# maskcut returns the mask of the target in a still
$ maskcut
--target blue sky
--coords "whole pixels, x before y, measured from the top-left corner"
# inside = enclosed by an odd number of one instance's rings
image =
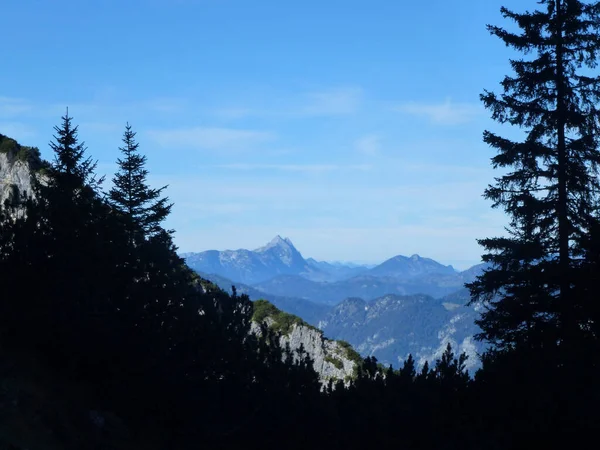
[[[3,38],[0,42],[0,132],[39,147],[46,158],[52,157],[47,144],[67,105],[90,154],[99,161],[98,172],[112,178],[124,125],[128,120],[136,131],[141,151],[147,155],[152,185],[169,185],[167,193],[175,205],[167,226],[177,229],[175,239],[181,251],[259,247],[277,234],[289,237],[304,256],[320,259],[379,262],[398,254],[419,254],[462,269],[479,261],[481,250],[475,239],[503,233],[506,218],[481,196],[495,175],[488,163],[494,152],[480,141],[484,128],[498,130],[478,101],[484,88],[498,91],[500,79],[509,72],[508,57],[515,56],[485,30],[486,23],[503,24],[499,6],[523,9],[522,0],[432,0],[428,2],[325,0],[134,0],[84,2],[72,0],[3,0]]]

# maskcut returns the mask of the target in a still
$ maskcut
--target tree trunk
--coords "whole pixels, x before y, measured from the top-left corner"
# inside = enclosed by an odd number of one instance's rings
[[[568,215],[567,170],[568,159],[567,154],[565,130],[566,126],[565,95],[563,33],[562,0],[556,0],[556,76],[557,98],[556,113],[557,117],[558,159],[558,203],[557,208],[559,251],[559,265],[560,273],[559,286],[560,290],[558,310],[560,315],[559,320],[564,331],[571,326],[570,319],[568,312],[570,308],[569,301],[570,279],[570,254],[569,247],[570,227]]]

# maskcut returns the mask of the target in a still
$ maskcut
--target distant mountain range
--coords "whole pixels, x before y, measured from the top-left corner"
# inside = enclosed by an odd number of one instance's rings
[[[319,262],[311,258],[305,260],[289,239],[277,236],[265,246],[253,251],[243,249],[220,251],[212,250],[199,253],[187,253],[182,255],[190,267],[200,273],[218,275],[240,283],[246,284],[264,293],[282,297],[292,297],[329,305],[334,305],[349,297],[360,297],[366,300],[371,300],[387,294],[403,295],[424,294],[437,298],[450,294],[463,287],[464,283],[471,281],[480,270],[477,266],[463,272],[458,272],[451,266],[445,266],[431,259],[413,255],[409,257],[399,255],[389,259],[376,266],[352,265],[340,263]]]
[[[464,284],[471,281],[485,269],[483,263],[461,272],[419,255],[393,257],[378,265],[364,265],[322,262],[309,258],[305,260],[289,239],[276,236],[270,243],[256,250],[214,251],[182,254],[188,265],[202,276],[229,291],[234,284],[238,292],[248,294],[252,300],[267,299],[282,310],[296,315],[323,330],[327,338],[348,340],[363,356],[375,356],[380,362],[397,366],[410,352],[421,363],[434,360],[441,355],[447,343],[451,342],[454,348],[470,355],[468,366],[473,367],[478,364],[477,355],[484,347],[472,338],[479,330],[473,321],[479,316],[475,306],[465,306],[469,298]]]
[[[334,282],[362,275],[407,279],[433,274],[442,275],[453,275],[459,273],[451,265],[445,266],[429,258],[425,258],[415,254],[409,257],[399,255],[391,258],[378,265],[365,265],[349,263],[318,261],[312,258],[305,259],[295,247],[289,238],[283,238],[278,235],[267,244],[255,250],[240,249],[219,251],[215,250],[193,253],[185,253],[181,255],[190,267],[200,272],[220,274],[236,281],[250,284],[263,282],[280,275],[296,275],[312,281],[323,281]]]

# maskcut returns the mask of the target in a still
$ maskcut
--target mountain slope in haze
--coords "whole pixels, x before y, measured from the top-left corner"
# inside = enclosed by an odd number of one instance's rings
[[[322,281],[333,282],[351,278],[369,271],[369,267],[365,265],[361,265],[338,263],[333,263],[321,261],[318,261],[312,258],[305,259],[310,266],[315,268],[315,272],[304,277],[312,281]]]
[[[322,304],[318,304],[304,299],[295,297],[279,296],[268,293],[261,292],[253,287],[242,283],[237,283],[227,278],[213,274],[208,274],[200,272],[199,275],[203,278],[213,283],[230,294],[232,293],[232,285],[234,285],[238,294],[247,294],[252,301],[263,299],[267,300],[281,310],[300,317],[311,325],[316,326],[321,319],[329,312],[330,307]]]
[[[424,275],[419,277],[405,279],[390,277],[378,277],[364,274],[345,280],[334,282],[315,282],[300,276],[288,275],[281,275],[260,283],[251,285],[261,292],[282,296],[292,296],[319,303],[330,305],[334,305],[349,297],[359,297],[367,300],[371,300],[387,294],[403,295],[424,294],[434,297],[441,297],[449,294],[463,287],[464,282],[460,274],[449,275],[437,274]]]
[[[479,330],[474,321],[478,314],[477,308],[464,306],[468,299],[468,291],[461,290],[445,298],[437,299],[424,295],[412,295],[408,296],[386,295],[369,302],[359,298],[349,298],[340,303],[331,310],[318,325],[330,338],[346,340],[364,356],[375,356],[380,362],[398,367],[410,352],[419,364],[423,364],[426,360],[431,362],[440,357],[449,341],[457,352],[465,352],[470,357],[466,365],[472,369],[479,364],[477,353],[482,351],[483,346],[472,338]]]
[[[283,275],[251,285],[259,291],[273,295],[294,297],[328,305],[334,305],[347,298],[359,297],[369,301],[387,294],[404,295],[424,294],[437,298],[451,294],[463,288],[465,283],[473,281],[487,266],[480,264],[462,272],[457,272],[450,266],[444,266],[430,259],[418,257],[409,258],[403,257],[396,257],[391,259],[371,270],[366,271],[362,274],[348,279],[331,282],[321,282],[309,280],[302,276],[294,275]],[[399,276],[380,276],[372,275],[373,270],[382,268],[376,272],[382,274],[389,273],[404,274]],[[411,261],[406,265],[406,259]]]
[[[416,254],[409,257],[399,255],[389,259],[368,271],[366,275],[378,277],[388,277],[408,279],[432,274],[453,275],[457,273],[455,269],[451,266],[445,266],[429,258],[425,258]]]

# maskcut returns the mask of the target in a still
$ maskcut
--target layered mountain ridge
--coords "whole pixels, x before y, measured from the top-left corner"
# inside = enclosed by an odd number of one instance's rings
[[[238,282],[249,284],[259,284],[280,276],[297,276],[315,282],[337,282],[360,276],[379,278],[392,278],[400,280],[407,280],[430,276],[454,276],[461,277],[461,273],[450,265],[446,266],[431,259],[415,254],[409,257],[400,255],[395,256],[377,265],[363,265],[325,262],[309,258],[305,259],[289,239],[278,235],[265,245],[255,250],[239,249],[235,250],[192,252],[182,254],[189,266],[199,272],[212,273],[226,277]]]
[[[228,263],[234,260],[239,263],[238,273],[249,267],[239,255],[255,254],[258,259],[268,250],[270,257],[267,264],[260,266],[260,276],[250,275],[246,279],[261,279],[267,276],[269,267],[276,269],[270,272],[271,277],[257,282],[241,283],[239,279],[224,275],[232,269],[226,265],[208,267],[197,264],[207,252],[183,255],[190,266],[206,278],[228,290],[234,285],[253,300],[266,299],[282,310],[296,315],[323,331],[328,338],[346,340],[364,356],[375,356],[381,363],[399,366],[410,352],[419,364],[439,358],[449,342],[457,350],[468,355],[467,367],[474,368],[479,364],[478,355],[485,348],[472,337],[480,331],[474,322],[479,313],[476,306],[466,306],[470,296],[463,284],[474,280],[487,266],[482,263],[461,272],[452,267],[418,255],[404,256],[398,255],[372,267],[339,263],[321,262],[311,258],[299,260],[301,253],[295,249],[290,239],[277,236],[269,244],[254,251],[243,250],[220,252]],[[210,274],[206,269],[217,271]]]
[[[387,294],[404,295],[425,294],[436,298],[448,295],[462,288],[466,282],[471,282],[482,269],[480,264],[460,273],[450,265],[443,265],[432,259],[414,255],[409,257],[400,255],[395,256],[374,267],[317,261],[311,258],[304,259],[290,239],[277,236],[267,244],[254,251],[244,249],[219,251],[213,250],[197,253],[186,253],[182,255],[190,267],[200,273],[225,277],[237,283],[246,284],[263,293],[279,297],[292,297],[327,305],[334,305],[349,297],[360,297],[366,300],[371,300]]]

